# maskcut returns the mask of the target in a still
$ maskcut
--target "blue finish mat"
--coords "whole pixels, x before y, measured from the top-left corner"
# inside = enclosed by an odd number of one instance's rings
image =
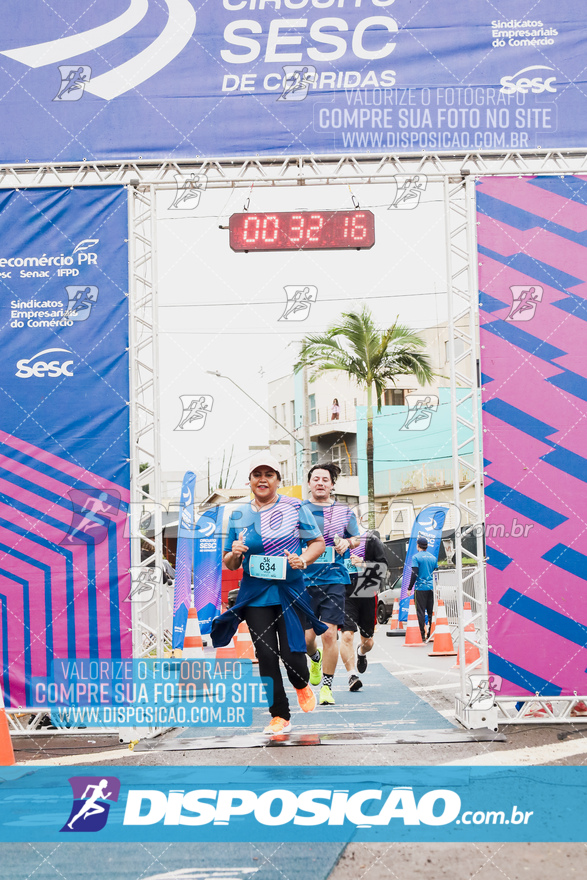
[[[334,678],[333,691],[336,705],[318,706],[312,713],[304,713],[299,709],[294,689],[286,681],[286,689],[292,713],[292,726],[295,733],[334,733],[371,731],[381,733],[396,731],[435,730],[454,730],[455,726],[426,702],[395,678],[381,663],[372,662],[363,678],[363,688],[357,692],[349,692],[346,672],[340,673]],[[251,727],[187,727],[178,731],[177,736],[193,738],[258,733],[268,724],[270,717],[267,708],[260,708],[253,711],[253,723]],[[319,686],[314,691],[318,700]]]

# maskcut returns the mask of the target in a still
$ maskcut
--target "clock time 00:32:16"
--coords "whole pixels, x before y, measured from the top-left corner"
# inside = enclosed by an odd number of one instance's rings
[[[236,252],[336,249],[369,249],[375,244],[374,214],[370,211],[355,210],[351,211],[308,211],[261,213],[243,213],[231,215],[229,222],[229,233],[230,247]]]

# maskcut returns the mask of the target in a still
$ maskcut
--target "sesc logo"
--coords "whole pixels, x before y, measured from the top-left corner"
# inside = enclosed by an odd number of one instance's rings
[[[47,377],[52,378],[56,378],[61,376],[72,377],[73,360],[65,360],[65,356],[71,357],[72,353],[68,350],[57,348],[50,348],[42,351],[27,359],[22,359],[17,362],[17,368],[16,377],[26,379],[33,377],[42,378]],[[63,354],[61,357],[50,360],[43,359],[43,356],[58,352]]]
[[[535,94],[540,94],[546,91],[554,93],[558,90],[551,85],[556,82],[556,77],[552,76],[545,79],[537,76],[530,78],[521,75],[536,70],[545,70],[550,71],[554,68],[539,65],[535,65],[523,69],[511,76],[506,76],[501,78],[500,83],[502,87],[501,92],[509,95],[517,93],[525,94],[529,91]]]

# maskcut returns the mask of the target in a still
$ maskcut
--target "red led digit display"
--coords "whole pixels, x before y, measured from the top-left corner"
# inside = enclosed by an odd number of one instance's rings
[[[229,235],[230,247],[235,251],[270,251],[336,249],[358,249],[371,248],[375,242],[374,215],[371,211],[355,210],[351,211],[308,211],[265,213],[243,213],[231,215],[229,222]]]

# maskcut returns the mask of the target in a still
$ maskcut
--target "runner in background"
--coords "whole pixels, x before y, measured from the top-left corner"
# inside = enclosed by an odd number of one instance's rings
[[[427,551],[428,543],[426,538],[422,537],[417,539],[417,546],[418,550],[411,560],[412,573],[408,592],[415,588],[416,607],[420,631],[423,642],[430,638],[434,605],[434,594],[433,573],[437,566],[437,560],[433,554]],[[428,620],[428,631],[425,635],[425,613]]]
[[[377,595],[385,579],[387,571],[387,558],[378,532],[374,530],[362,535],[358,547],[351,552],[350,561],[356,573],[350,572],[351,584],[346,587],[345,606],[345,618],[342,630],[340,654],[349,676],[349,691],[358,691],[362,686],[362,680],[358,677],[366,672],[368,661],[366,655],[372,650],[376,615]],[[354,636],[358,629],[360,638],[355,660],[354,644]]]
[[[307,652],[310,658],[310,685],[322,684],[318,698],[320,705],[334,705],[335,701],[332,691],[332,684],[338,660],[338,628],[344,624],[345,587],[350,584],[350,577],[344,562],[350,560],[350,549],[359,543],[359,528],[354,514],[346,504],[336,502],[330,497],[341,468],[331,463],[315,465],[308,473],[309,500],[303,502],[302,507],[311,512],[324,537],[326,547],[323,556],[306,570],[305,579],[314,613],[329,628],[322,636],[322,649],[317,646],[316,631],[308,626],[306,633]]]
[[[243,567],[243,575],[236,604],[213,621],[211,630],[214,647],[221,647],[229,643],[243,618],[247,623],[259,663],[259,676],[270,678],[273,684],[273,700],[270,708],[271,722],[263,732],[267,734],[286,734],[291,728],[289,702],[284,688],[280,665],[280,656],[289,680],[295,689],[300,708],[305,712],[312,711],[317,703],[308,682],[309,676],[306,659],[304,631],[301,621],[309,616],[321,632],[325,629],[314,615],[308,602],[302,572],[324,551],[324,543],[319,528],[309,512],[298,499],[277,495],[281,478],[278,463],[270,454],[261,452],[252,458],[249,467],[250,488],[254,496],[252,502],[240,505],[231,512],[224,547],[223,562],[231,571]],[[302,540],[306,545],[302,552]]]

